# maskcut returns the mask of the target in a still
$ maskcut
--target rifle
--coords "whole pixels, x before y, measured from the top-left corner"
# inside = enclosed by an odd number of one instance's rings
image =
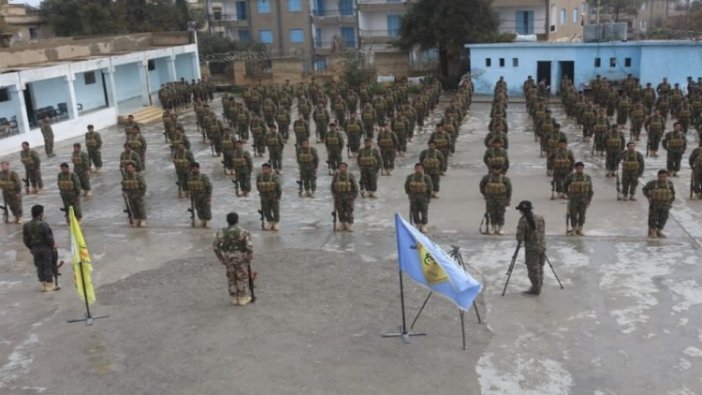
[[[365,198],[365,186],[363,180],[363,176],[361,173],[361,178],[359,182],[359,184],[360,194],[362,198]]]
[[[59,284],[59,280],[58,277],[62,274],[58,271],[64,264],[63,260],[59,262],[58,261],[58,253],[57,249],[54,248],[52,251],[52,266],[51,266],[54,278],[55,290],[60,290],[61,288]]]
[[[331,214],[333,218],[333,231],[336,232],[337,230],[337,225],[336,227],[337,221],[337,213],[336,202],[334,202],[334,206],[333,210]]]
[[[328,160],[325,162],[327,163],[328,175],[332,175],[331,162],[332,161]]]
[[[298,196],[301,197],[302,197],[303,185],[302,179],[300,179],[296,181],[298,185]]]
[[[191,222],[191,226],[194,227],[195,227],[195,215],[194,200],[194,196],[191,192],[190,197],[190,201],[191,203],[190,208],[187,209],[188,212],[190,212]]]
[[[487,210],[484,214],[479,227],[479,232],[482,234],[489,234],[489,229],[490,221],[489,216]],[[485,231],[483,231],[483,224],[485,224]]]
[[[264,213],[262,209],[262,208],[258,210],[257,210],[260,216],[261,225],[261,229],[264,230],[265,230],[265,218]]]
[[[255,290],[255,279],[257,276],[257,272],[253,272],[250,265],[251,264],[247,265],[248,281],[251,294],[251,303],[253,303],[256,301]]]
[[[522,241],[519,241],[512,258],[510,265],[509,265],[507,273],[506,272],[507,277],[501,296],[504,296],[513,270],[515,265],[518,254],[522,244]]]
[[[650,138],[647,138],[646,155],[646,157],[649,157],[650,153],[650,149],[651,145]]]
[[[122,194],[125,205],[125,209],[122,211],[128,215],[128,221],[130,225],[133,225],[134,221],[133,220],[133,216],[131,207],[126,193]]]
[[[551,183],[552,190],[551,191],[551,200],[555,200],[555,195],[556,185],[555,180],[552,180]]]
[[[27,174],[26,178],[23,178],[22,181],[24,182],[25,186],[25,191],[28,196],[30,193],[30,187],[29,178]]]
[[[570,235],[572,234],[572,230],[570,228],[570,207],[571,203],[569,198],[567,203],[566,220],[566,235]]]
[[[695,171],[694,166],[691,170],[690,185],[690,195],[689,199],[692,200],[694,195],[695,187]]]
[[[236,178],[231,180],[234,184],[235,188],[235,193],[238,198],[240,196],[239,187],[239,183],[237,179]]]
[[[616,176],[616,187],[617,199],[619,202],[622,198],[621,193],[621,185],[620,181],[619,172],[617,171],[615,172]]]
[[[7,224],[8,222],[9,224],[9,214],[7,200],[6,202],[5,198],[3,194],[3,204],[4,205],[0,206],[0,210],[2,210],[2,214],[3,222]]]

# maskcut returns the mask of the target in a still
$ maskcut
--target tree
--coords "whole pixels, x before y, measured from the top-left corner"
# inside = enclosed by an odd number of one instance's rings
[[[467,43],[486,42],[495,41],[497,36],[498,18],[492,7],[491,0],[421,0],[409,6],[401,21],[400,34],[397,44],[402,50],[411,50],[418,46],[420,51],[435,48],[439,51],[440,71],[442,76],[459,75],[458,62],[463,45]]]
[[[605,13],[610,15],[615,22],[619,22],[622,16],[636,16],[644,0],[598,0],[590,0],[590,8],[596,10],[599,5],[600,7],[600,14]]]

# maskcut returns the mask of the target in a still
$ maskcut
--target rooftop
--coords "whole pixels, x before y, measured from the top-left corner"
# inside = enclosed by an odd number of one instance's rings
[[[464,48],[513,48],[517,47],[522,48],[542,48],[547,47],[554,48],[561,47],[565,48],[578,47],[590,47],[613,46],[675,46],[702,47],[702,41],[688,40],[642,40],[640,41],[631,40],[627,41],[588,42],[522,42],[500,43],[491,43],[465,44]]]

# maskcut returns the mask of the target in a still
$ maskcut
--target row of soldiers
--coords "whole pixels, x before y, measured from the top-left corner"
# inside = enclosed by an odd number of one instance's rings
[[[181,80],[162,84],[158,92],[159,101],[164,109],[172,110],[184,108],[188,106],[195,101],[199,101],[206,102],[214,100],[215,86],[212,80],[208,79],[200,79],[187,82],[183,77]]]

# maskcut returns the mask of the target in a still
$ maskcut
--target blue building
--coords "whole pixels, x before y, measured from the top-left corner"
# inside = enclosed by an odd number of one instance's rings
[[[162,84],[183,78],[189,81],[201,77],[196,43],[189,44],[187,37],[184,45],[173,45],[184,40],[171,37],[159,38],[149,37],[149,42],[138,47],[141,37],[131,38],[136,51],[120,51],[106,42],[100,47],[94,42],[81,43],[78,39],[71,47],[58,45],[48,49],[7,49],[0,52],[0,148],[0,155],[17,151],[22,141],[27,141],[33,146],[43,145],[43,139],[39,129],[41,119],[45,116],[50,116],[56,141],[82,135],[90,123],[98,129],[116,124],[119,116],[159,102],[157,93]],[[92,55],[96,48],[107,48],[105,53]],[[65,58],[59,60],[46,58],[46,54]],[[71,55],[76,52],[82,56]]]
[[[666,76],[671,84],[679,83],[686,88],[688,75],[696,80],[698,76],[702,76],[702,42],[688,41],[648,41],[581,43],[550,43],[544,42],[520,43],[472,44],[465,45],[470,50],[471,72],[475,85],[475,93],[492,94],[495,83],[502,76],[508,84],[510,95],[522,95],[522,83],[530,76],[539,81],[546,80],[554,94],[559,91],[561,78],[567,74],[574,82],[576,88],[580,90],[598,74],[609,80],[620,80],[631,74],[639,79],[643,86],[649,82],[655,86]]]

